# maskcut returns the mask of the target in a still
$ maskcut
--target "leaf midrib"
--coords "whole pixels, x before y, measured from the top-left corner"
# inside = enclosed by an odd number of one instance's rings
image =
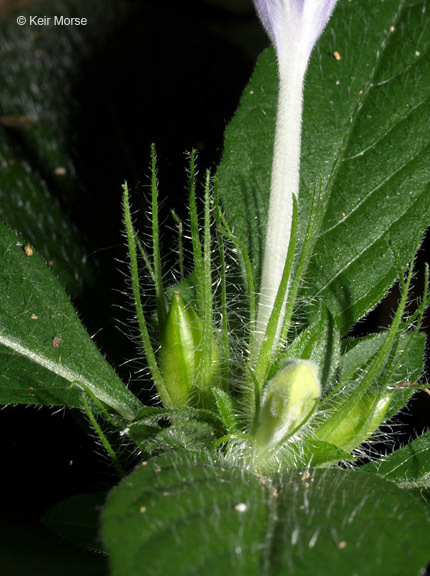
[[[0,345],[2,345],[16,354],[33,362],[71,383],[76,383],[77,386],[85,391],[85,388],[91,390],[97,398],[115,410],[124,417],[129,420],[133,418],[134,414],[121,403],[114,400],[111,395],[107,395],[100,387],[95,387],[92,382],[78,373],[64,366],[59,362],[51,360],[42,354],[38,353],[23,345],[15,339],[6,336],[0,332]]]

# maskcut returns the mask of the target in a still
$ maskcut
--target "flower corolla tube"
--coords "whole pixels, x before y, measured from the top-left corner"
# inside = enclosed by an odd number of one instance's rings
[[[274,46],[278,60],[279,86],[278,105],[272,168],[270,196],[265,245],[256,330],[256,341],[259,346],[263,339],[281,280],[290,240],[293,209],[293,197],[298,198],[301,140],[302,107],[304,79],[311,51],[322,32],[334,9],[337,0],[254,0],[256,10]]]

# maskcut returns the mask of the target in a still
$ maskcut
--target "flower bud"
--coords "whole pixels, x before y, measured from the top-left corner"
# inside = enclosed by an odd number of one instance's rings
[[[293,360],[266,385],[261,402],[259,427],[256,433],[257,444],[261,447],[268,447],[274,445],[300,425],[312,411],[316,400],[320,397],[321,389],[318,374],[318,367],[313,362],[306,360]]]
[[[191,306],[186,306],[179,292],[174,292],[172,302],[161,333],[161,345],[159,353],[159,363],[160,371],[165,383],[166,392],[160,392],[160,396],[164,405],[169,408],[181,408],[190,404],[207,404],[208,398],[212,398],[211,386],[215,384],[219,371],[219,357],[215,343],[213,343],[212,352],[211,370],[201,374],[199,369],[202,353],[201,345],[203,330],[202,321]]]
[[[316,432],[318,439],[328,442],[346,451],[350,452],[357,447],[372,435],[379,427],[382,423],[389,406],[392,397],[392,393],[385,393],[381,396],[379,392],[373,391],[366,393],[351,409],[339,425],[338,422],[335,427],[331,424],[330,417]],[[334,405],[334,409],[340,408],[341,404]]]

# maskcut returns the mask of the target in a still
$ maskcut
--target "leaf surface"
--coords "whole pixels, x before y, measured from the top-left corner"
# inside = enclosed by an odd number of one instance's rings
[[[38,170],[32,168],[21,152],[14,147],[4,130],[0,126],[0,219],[13,229],[19,231],[32,246],[36,246],[66,289],[75,296],[80,292],[82,280],[91,281],[92,277],[90,266],[84,266],[84,249],[76,228],[61,206],[57,198],[50,191],[47,183]]]
[[[378,461],[372,462],[362,468],[367,472],[374,472],[385,479],[390,480],[402,486],[410,488],[421,488],[430,489],[430,432],[426,432],[405,446],[393,452],[389,455]]]
[[[392,389],[399,386],[418,380],[424,368],[423,359],[425,348],[425,335],[419,332],[415,333],[410,332],[400,335],[396,354],[393,360],[394,368],[386,385]],[[386,335],[382,333],[363,338],[349,339],[344,341],[345,348],[349,348],[342,357],[339,367],[339,378],[351,381],[364,371],[366,365],[378,351],[384,342]],[[387,418],[397,413],[408,401],[415,390],[406,387],[396,389],[387,413]]]
[[[302,293],[306,299],[322,297],[345,335],[352,325],[379,302],[398,275],[387,237],[398,253],[403,267],[411,257],[417,237],[422,237],[430,220],[430,133],[428,129],[430,114],[429,20],[425,9],[426,3],[397,0],[349,2],[340,2],[310,61],[305,85],[299,208],[299,246],[303,243],[313,191],[321,189],[328,205]],[[277,72],[273,49],[268,49],[260,58],[253,76],[244,92],[238,112],[226,132],[224,155],[218,171],[219,190],[227,216],[234,231],[247,245],[258,278],[260,273],[269,194],[277,95]],[[340,59],[332,57],[338,51]]]
[[[0,223],[0,404],[21,403],[79,407],[82,388],[90,390],[97,398],[127,419],[131,419],[142,405],[125,386],[101,354],[81,323],[65,292],[44,262],[34,251],[29,252],[20,238]],[[77,383],[72,389],[70,383]]]
[[[197,574],[218,575],[224,571],[235,576],[283,576],[304,576],[315,572],[316,565],[320,575],[367,576],[418,574],[429,558],[428,542],[425,534],[427,522],[426,510],[413,496],[376,476],[348,470],[312,470],[306,473],[295,471],[273,480],[237,468],[203,453],[191,456],[183,452],[174,456],[161,456],[144,463],[111,492],[102,514],[102,537],[109,552],[113,576],[140,576],[156,574],[185,576]]]

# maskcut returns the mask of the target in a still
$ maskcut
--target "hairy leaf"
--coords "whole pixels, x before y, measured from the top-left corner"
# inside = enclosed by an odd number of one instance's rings
[[[79,292],[83,278],[91,280],[91,271],[89,266],[84,266],[84,249],[76,228],[63,210],[58,200],[50,192],[46,181],[37,170],[32,169],[19,150],[15,149],[4,131],[0,126],[0,218],[12,228],[21,232],[27,241],[37,247],[65,288],[75,297]]]
[[[407,403],[414,391],[406,383],[418,380],[423,370],[423,358],[425,347],[425,334],[410,332],[400,336],[396,354],[393,360],[394,368],[387,383],[390,388],[396,390],[387,413],[387,418],[397,413]],[[344,347],[350,349],[342,356],[339,368],[339,378],[351,381],[365,371],[365,366],[378,351],[385,340],[386,334],[379,334],[364,338],[344,340]],[[394,388],[405,384],[405,387]]]
[[[80,406],[80,395],[83,389],[89,390],[101,401],[127,419],[131,419],[142,404],[130,393],[101,354],[81,323],[66,294],[41,258],[16,235],[0,223],[0,346],[0,404],[19,403],[53,405]],[[70,383],[76,383],[72,389]]]
[[[430,489],[430,432],[427,432],[413,441],[380,460],[367,464],[362,468],[367,472],[374,472],[385,479],[390,480],[399,485],[410,488],[421,488]]]
[[[422,236],[429,223],[430,134],[428,130],[430,107],[429,21],[423,0],[417,2],[398,0],[349,2],[341,0],[311,59],[305,86],[299,210],[299,246],[303,242],[312,196],[315,190],[321,190],[328,206],[309,269],[302,295],[309,300],[319,296],[324,299],[344,335],[352,325],[379,302],[395,279],[397,274],[387,236],[398,252],[404,267],[411,257],[417,237]],[[277,74],[274,51],[270,49],[261,56],[253,77],[244,92],[239,110],[226,132],[224,156],[218,172],[220,194],[231,225],[249,249],[257,277],[260,273],[269,191],[277,95]]]
[[[356,471],[328,470],[295,471],[273,480],[237,468],[203,453],[194,456],[185,453],[172,456],[161,456],[144,463],[109,494],[107,504],[102,513],[102,538],[110,554],[112,576],[190,575],[195,574],[218,575],[225,572],[234,576],[304,576],[313,573],[344,576],[368,576],[418,574],[429,558],[428,544],[424,528],[427,521],[425,509],[414,497],[376,476]]]

